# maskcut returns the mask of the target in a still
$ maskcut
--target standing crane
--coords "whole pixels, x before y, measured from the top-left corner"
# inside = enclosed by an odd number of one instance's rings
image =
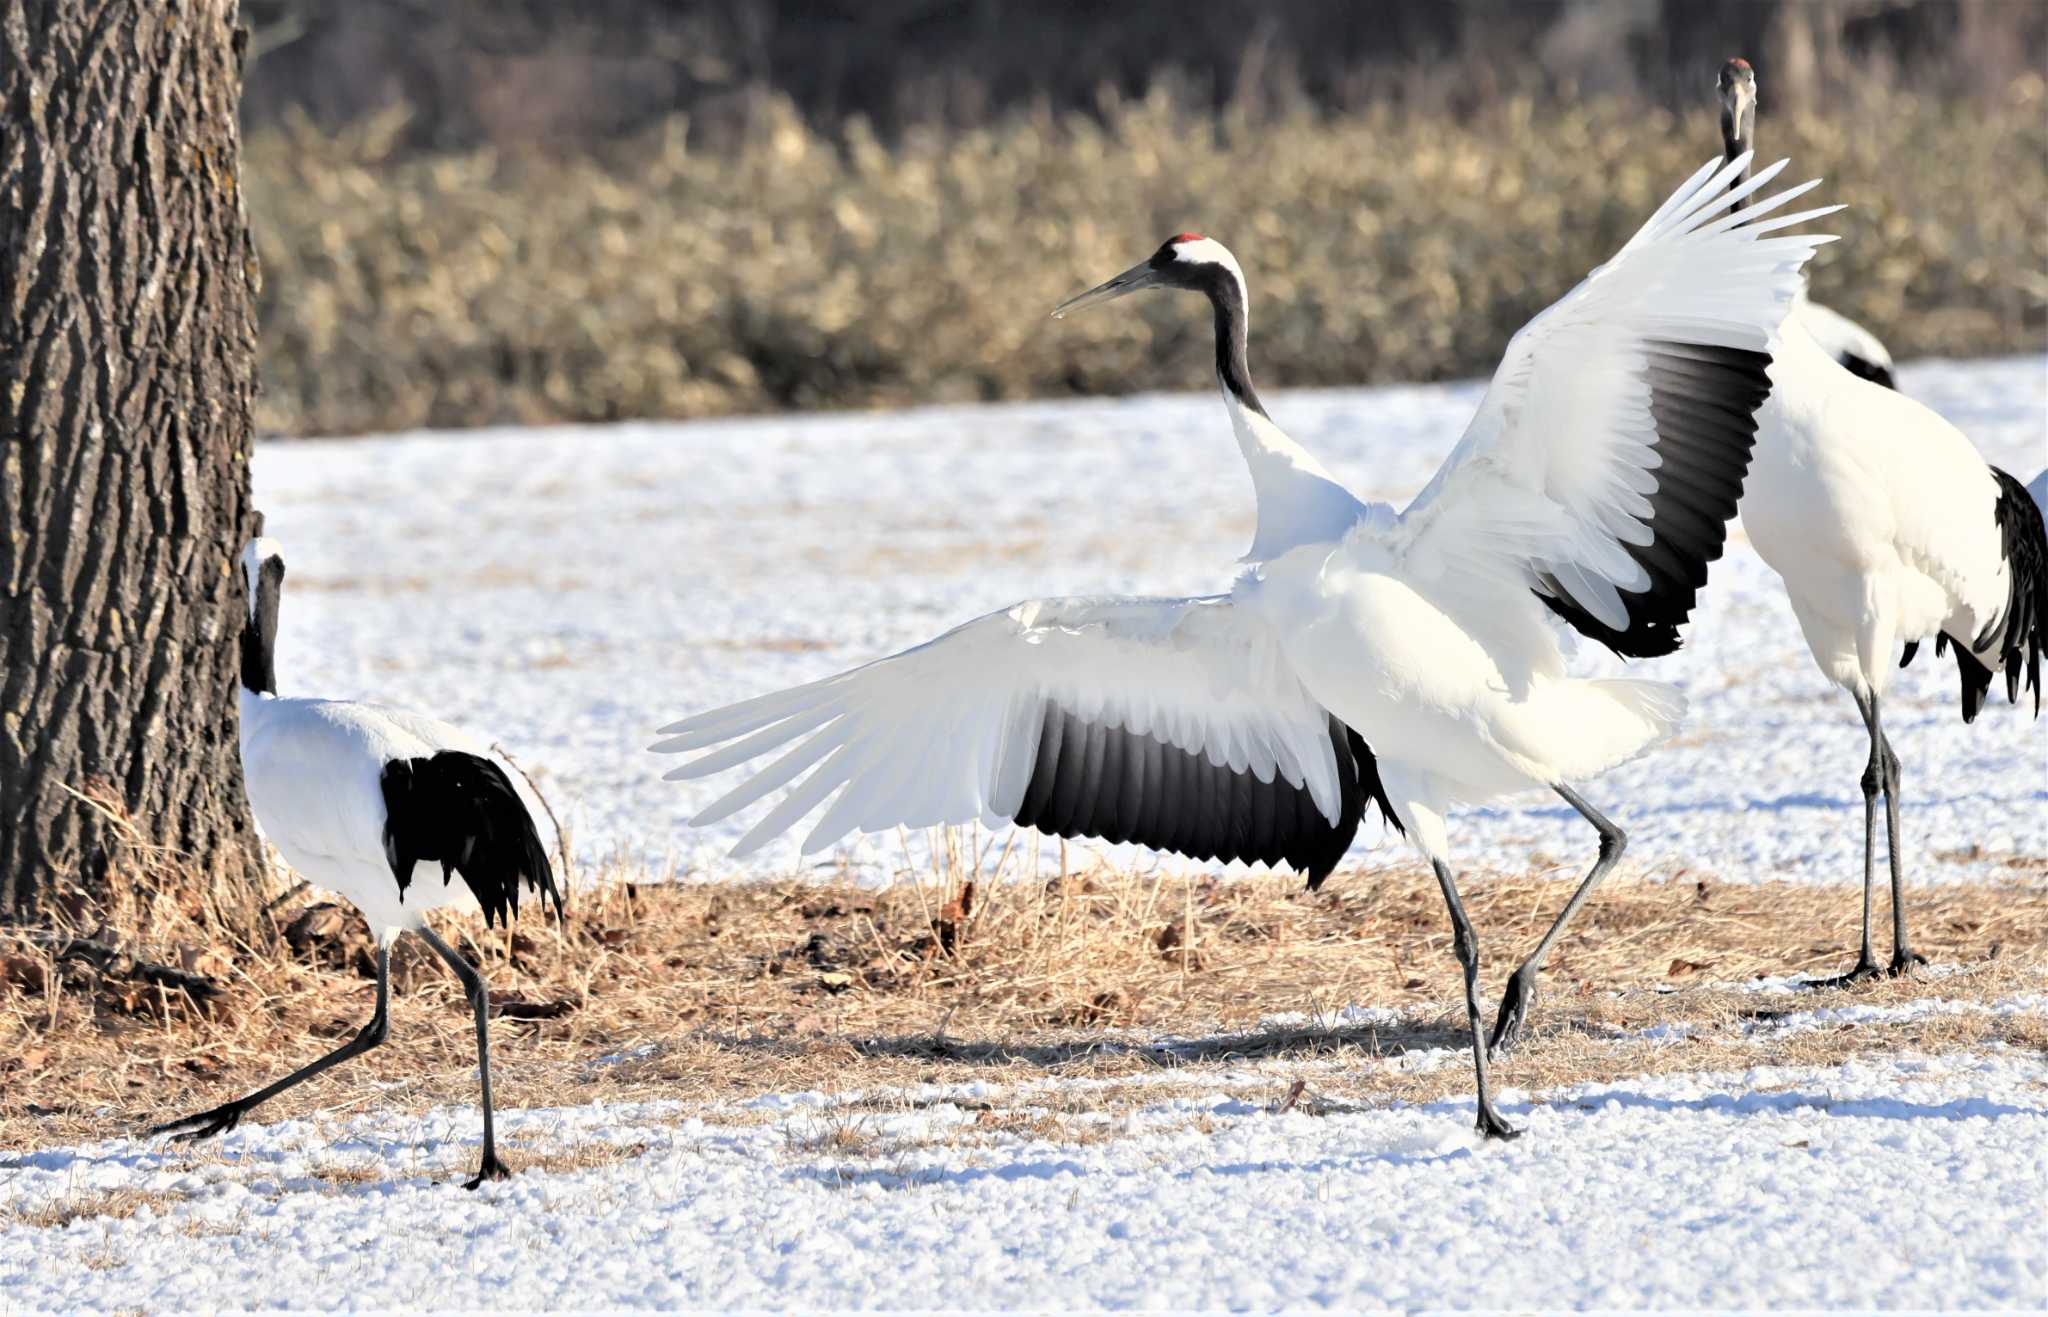
[[[243,550],[249,607],[241,636],[240,748],[248,797],[263,832],[300,876],[341,896],[365,915],[376,945],[376,1003],[371,1020],[343,1046],[253,1094],[149,1130],[191,1141],[231,1130],[253,1107],[386,1041],[391,947],[402,932],[416,932],[459,978],[474,1015],[483,1113],[483,1158],[469,1189],[510,1174],[496,1155],[489,1061],[488,996],[482,975],[422,920],[426,911],[451,906],[480,907],[488,925],[516,917],[522,887],[561,912],[561,898],[529,804],[483,742],[454,726],[416,713],[367,703],[277,696],[274,652],[285,564],[276,541],[259,537]]]
[[[1922,642],[1932,637],[1938,654],[1952,647],[1960,674],[1962,719],[1978,717],[1995,674],[2002,674],[2009,701],[2016,703],[2024,681],[2040,711],[2040,654],[2048,642],[2048,544],[2039,503],[2015,477],[1986,463],[1965,435],[1929,407],[1841,366],[1803,318],[1791,317],[1773,351],[1770,397],[1759,411],[1755,464],[1740,511],[1752,546],[1782,578],[1810,652],[1828,679],[1851,695],[1867,728],[1871,750],[1860,784],[1864,800],[1864,882],[1859,956],[1849,972],[1816,982],[1827,987],[1906,970],[1925,959],[1911,949],[1904,918],[1899,802],[1901,765],[1882,727],[1881,705],[1892,671],[1911,662]],[[1870,945],[1876,804],[1884,799],[1893,920],[1892,959],[1880,967]],[[1754,106],[1754,74],[1745,60],[1734,59],[1721,70],[1724,132],[1733,106]]]
[[[1150,286],[1202,293],[1215,313],[1217,379],[1255,488],[1258,524],[1245,571],[1228,594],[1198,598],[1044,599],[987,615],[895,657],[668,725],[656,752],[710,751],[668,775],[697,778],[783,751],[690,821],[706,825],[794,784],[734,849],[745,855],[831,799],[802,849],[819,850],[852,831],[989,819],[1198,855],[1288,862],[1318,881],[1341,857],[1367,801],[1375,802],[1432,863],[1454,929],[1472,1044],[1478,1128],[1492,1138],[1518,1134],[1492,1103],[1477,987],[1479,948],[1450,867],[1446,810],[1537,786],[1558,792],[1600,833],[1600,857],[1535,955],[1515,976],[1494,1038],[1503,1045],[1520,1025],[1543,954],[1621,852],[1624,835],[1570,785],[1639,753],[1678,726],[1683,697],[1661,683],[1568,677],[1554,616],[1626,653],[1667,653],[1722,542],[1741,487],[1769,360],[1764,347],[1795,296],[1801,266],[1824,237],[1768,235],[1826,211],[1771,216],[1811,183],[1734,214],[1784,163],[1740,184],[1740,166],[1710,162],[1688,179],[1613,258],[1516,334],[1464,440],[1405,512],[1358,499],[1274,423],[1254,389],[1247,357],[1247,284],[1222,244],[1184,232],[1137,266],[1064,304],[1056,315]]]

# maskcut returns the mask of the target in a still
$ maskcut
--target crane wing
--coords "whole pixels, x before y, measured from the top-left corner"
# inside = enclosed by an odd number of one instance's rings
[[[1710,563],[1720,555],[1748,466],[1758,406],[1768,394],[1769,343],[1800,290],[1800,268],[1828,235],[1764,236],[1839,208],[1774,213],[1818,183],[1817,179],[1730,214],[1730,208],[1781,172],[1784,160],[1741,183],[1748,154],[1724,165],[1710,161],[1682,185],[1616,255],[1514,335],[1465,436],[1427,487],[1402,515],[1397,538],[1407,568],[1420,577],[1453,576],[1470,592],[1531,590],[1576,629],[1627,656],[1671,653]]]
[[[792,789],[733,849],[743,856],[784,832],[821,804],[826,811],[802,844],[805,852],[823,849],[853,831],[1005,820],[1062,836],[1133,842],[1198,858],[1288,863],[1320,882],[1347,849],[1368,798],[1384,803],[1373,758],[1360,739],[1308,696],[1265,622],[1218,598],[1079,598],[1034,600],[976,619],[923,645],[812,684],[708,712],[664,727],[656,752],[711,751],[668,774],[671,779],[706,776],[779,751],[780,755],[691,820],[694,826],[715,822],[786,786]]]

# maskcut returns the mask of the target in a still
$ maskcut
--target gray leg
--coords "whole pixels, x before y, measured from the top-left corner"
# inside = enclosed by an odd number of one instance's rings
[[[1881,730],[1875,696],[1857,696],[1857,704],[1870,736],[1870,756],[1860,783],[1864,798],[1865,843],[1860,945],[1857,963],[1847,973],[1809,982],[1808,986],[1817,988],[1840,987],[1878,976],[1880,970],[1873,953],[1871,938],[1871,919],[1874,882],[1874,858],[1877,798],[1886,788],[1885,760],[1889,751]],[[1894,899],[1897,900],[1897,857],[1894,851],[1892,861],[1895,878]],[[1896,819],[1895,806],[1888,806],[1888,819]],[[1894,822],[1891,833],[1892,844],[1896,845],[1896,826]]]
[[[1497,1056],[1512,1048],[1518,1041],[1536,997],[1536,977],[1551,950],[1575,914],[1624,853],[1627,839],[1625,833],[1568,785],[1558,784],[1554,790],[1598,830],[1600,840],[1597,860],[1528,959],[1509,977],[1488,1049]]]
[[[372,1018],[353,1038],[332,1052],[259,1091],[216,1108],[153,1127],[147,1131],[147,1135],[172,1134],[180,1142],[209,1137],[234,1128],[244,1114],[273,1097],[329,1069],[384,1042],[388,1033],[389,948],[380,944],[376,958],[377,982],[376,1004]]]
[[[1454,949],[1463,970],[1466,1003],[1477,1085],[1477,1129],[1489,1138],[1510,1139],[1520,1136],[1521,1131],[1509,1125],[1493,1106],[1488,1078],[1486,1049],[1482,1042],[1482,1020],[1477,994],[1479,962],[1476,938],[1458,894],[1452,874],[1443,861],[1431,861],[1446,901],[1454,931]]]
[[[494,1137],[494,1116],[489,1067],[488,1024],[488,997],[484,982],[479,972],[423,923],[418,930],[422,936],[450,967],[461,982],[468,1000],[474,1012],[481,1083],[483,1116],[483,1152],[478,1174],[464,1186],[474,1191],[485,1179],[501,1180],[509,1177],[510,1171],[496,1158]]]
[[[1886,812],[1888,857],[1891,885],[1894,950],[1888,973],[1895,976],[1909,972],[1914,965],[1926,963],[1926,958],[1911,949],[1905,929],[1902,854],[1898,797],[1901,777],[1900,762],[1879,726],[1876,702],[1873,697],[1869,720],[1880,744]],[[1865,945],[1868,949],[1868,895],[1866,886]]]

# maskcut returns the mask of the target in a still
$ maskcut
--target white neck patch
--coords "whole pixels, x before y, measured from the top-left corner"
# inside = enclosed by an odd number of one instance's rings
[[[1177,259],[1183,262],[1198,264],[1219,264],[1228,269],[1237,280],[1242,290],[1245,286],[1245,279],[1239,263],[1226,246],[1211,238],[1202,238],[1196,241],[1180,243],[1176,247]]]
[[[246,585],[245,609],[253,621],[255,613],[259,578],[263,562],[273,558],[282,560],[281,544],[273,538],[259,537],[246,544],[241,556]]]

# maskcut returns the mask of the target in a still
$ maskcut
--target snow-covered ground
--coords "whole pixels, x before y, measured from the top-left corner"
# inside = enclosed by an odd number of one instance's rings
[[[976,1121],[989,1098],[1031,1101],[991,1083],[910,1091],[894,1109],[846,1117],[825,1094],[773,1095],[721,1120],[655,1102],[507,1113],[500,1126],[531,1149],[601,1142],[627,1147],[624,1160],[590,1169],[527,1173],[471,1196],[450,1184],[475,1158],[473,1110],[281,1124],[234,1131],[199,1161],[124,1142],[0,1158],[0,1212],[32,1212],[142,1190],[151,1200],[54,1228],[0,1225],[0,1310],[293,1308],[604,1309],[621,1307],[970,1309],[1579,1308],[2038,1308],[2048,1303],[2048,1242],[2041,1215],[2048,1174],[2048,1066],[2038,1054],[1999,1053],[1624,1081],[1507,1100],[1503,1108],[1529,1131],[1515,1144],[1482,1144],[1470,1132],[1470,1101],[1313,1115],[1245,1101],[1243,1086],[1266,1078],[1276,1096],[1303,1065],[1218,1073],[1119,1116],[1109,1137],[981,1136]],[[815,1149],[845,1125],[851,1150]]]
[[[1470,1101],[1274,1114],[1263,1097],[1346,1066],[1465,1067],[1465,1052],[1448,1047],[1377,1059],[1356,1052],[1158,1071],[1134,1111],[1064,1116],[1046,1130],[981,1127],[984,1110],[1029,1111],[1083,1080],[1037,1079],[868,1094],[769,1094],[736,1109],[668,1102],[500,1112],[519,1177],[471,1196],[454,1187],[477,1157],[475,1108],[354,1114],[244,1127],[196,1152],[128,1140],[0,1154],[0,1309],[819,1307],[966,1309],[1378,1307],[2038,1308],[2048,1304],[2048,1062],[2035,1052],[1870,1057],[1840,1066],[1649,1078],[1503,1099],[1528,1136],[1508,1146],[1473,1139]],[[1067,592],[1199,592],[1224,587],[1250,530],[1249,491],[1215,399],[1196,397],[265,446],[257,454],[256,491],[290,563],[279,660],[284,689],[418,704],[498,738],[543,779],[589,861],[618,856],[703,877],[791,870],[793,847],[771,850],[748,871],[719,859],[740,824],[693,836],[682,822],[719,784],[668,784],[644,746],[663,721],[889,653],[1014,599]],[[1695,715],[1680,741],[1590,786],[1632,834],[1641,870],[1841,883],[1857,875],[1861,724],[1813,670],[1774,578],[1739,539],[1716,573],[1684,653],[1642,669],[1686,687]],[[1900,679],[1887,722],[1903,756],[1914,882],[1999,873],[2002,854],[2048,854],[2043,728],[1998,703],[1970,729],[1956,715],[1953,668],[1929,653]],[[1459,433],[1479,390],[1472,385],[1282,395],[1280,420],[1365,493],[1400,499],[1419,487]],[[1960,422],[1990,458],[2028,479],[2048,460],[2048,364],[2030,359],[1907,367],[1903,384]],[[1581,824],[1556,802],[1533,798],[1457,817],[1454,838],[1474,863],[1574,863],[1592,849]],[[1986,1005],[1946,1000],[1797,1010],[1734,1031],[1779,1037],[1958,1012],[2043,1014],[2039,992]],[[1620,1056],[1688,1046],[1698,1026],[1674,1024],[1622,1040]],[[849,857],[873,877],[895,860],[893,838]],[[1373,830],[1360,843],[1398,857],[1397,841]]]
[[[671,761],[644,752],[657,726],[691,712],[839,671],[1023,598],[1067,593],[1200,593],[1226,588],[1251,531],[1250,487],[1216,398],[1199,394],[1123,400],[265,445],[256,455],[256,492],[290,564],[279,652],[283,690],[418,704],[499,740],[544,782],[583,856],[731,876],[723,851],[765,806],[701,833],[683,822],[731,781],[662,782]],[[1852,703],[1825,684],[1806,653],[1777,580],[1739,537],[1713,575],[1683,652],[1633,669],[1683,686],[1694,712],[1678,742],[1588,785],[1589,796],[1632,833],[1627,866],[1839,884],[1860,880],[1860,779],[1868,744]],[[2048,854],[2048,728],[1998,701],[1970,728],[1959,720],[1953,663],[1927,650],[1898,680],[1885,717],[1904,762],[1905,823],[1916,882],[1991,875],[2004,854]],[[1480,385],[1286,393],[1273,400],[1280,422],[1364,494],[1402,500],[1419,488],[1463,430]],[[1902,385],[1958,422],[1991,460],[2029,480],[2048,460],[2048,362],[2031,358],[1907,366]],[[1557,799],[1533,795],[1454,818],[1453,843],[1471,864],[1582,866],[1594,847],[1588,828]],[[894,836],[856,843],[845,855],[871,875],[900,861]],[[1376,821],[1363,828],[1354,859],[1407,855]],[[739,871],[788,873],[799,861],[787,838]],[[1612,663],[1589,645],[1584,666]]]

